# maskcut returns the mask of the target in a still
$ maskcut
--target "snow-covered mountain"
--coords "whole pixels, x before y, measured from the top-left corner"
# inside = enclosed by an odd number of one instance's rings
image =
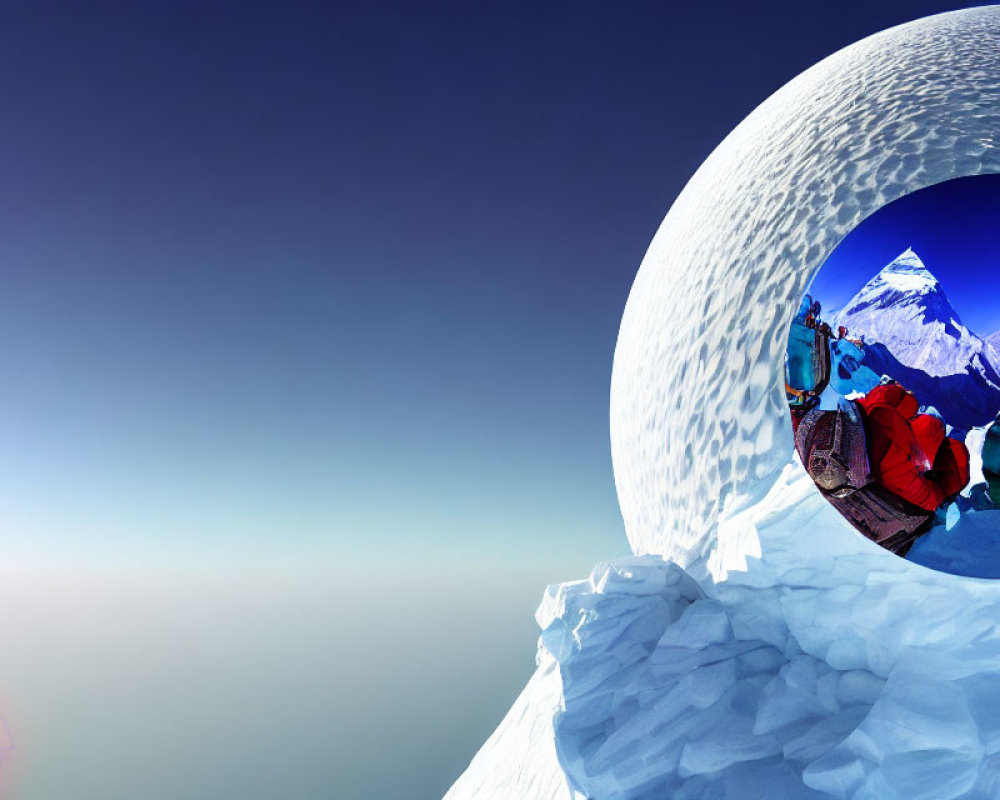
[[[907,249],[866,284],[837,315],[837,324],[847,325],[853,335],[864,334],[867,341],[883,343],[905,365],[921,369],[935,378],[965,372],[965,367],[985,350],[985,341],[965,327],[938,281],[912,249]]]
[[[912,249],[908,249],[873,277],[836,315],[835,322],[848,328],[852,336],[863,335],[867,343],[864,363],[879,373],[889,375],[914,392],[922,404],[935,406],[949,423],[960,429],[968,429],[992,421],[1000,410],[1000,375],[996,366],[1000,352],[1000,339],[994,347],[966,327],[938,281]]]

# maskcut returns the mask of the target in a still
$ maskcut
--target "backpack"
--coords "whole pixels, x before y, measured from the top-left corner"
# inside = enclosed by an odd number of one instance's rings
[[[930,528],[934,515],[893,494],[879,484],[871,483],[861,489],[853,490],[843,496],[827,495],[827,500],[857,529],[874,542],[900,556],[905,556],[916,539]]]
[[[1000,505],[1000,420],[992,423],[987,431],[982,452],[983,472],[987,482],[987,493],[994,505]]]
[[[826,499],[857,529],[874,542],[899,555],[905,555],[914,542],[931,524],[934,515],[895,495],[871,479],[870,475],[864,419],[856,403],[844,400],[837,411],[815,409],[807,413],[796,428],[795,445],[804,466]]]
[[[814,409],[808,412],[798,425],[795,440],[796,448],[807,471],[824,494],[844,494],[849,490],[863,488],[870,480],[864,425],[860,412],[854,403],[848,401],[841,404],[839,410],[829,411]]]
[[[789,395],[800,400],[808,395],[820,395],[829,383],[831,372],[831,359],[829,343],[829,331],[811,327],[799,321],[793,321],[790,329],[786,365],[786,390]]]
[[[946,427],[940,418],[918,412],[918,402],[913,394],[896,384],[879,386],[857,401],[864,413],[872,478],[897,496],[932,513],[947,501],[960,493],[970,480],[969,453],[964,443],[947,436]]]

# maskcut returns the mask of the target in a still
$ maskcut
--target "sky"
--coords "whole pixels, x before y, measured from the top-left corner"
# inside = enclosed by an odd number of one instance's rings
[[[596,561],[628,552],[609,463],[607,405],[615,337],[631,282],[655,229],[691,174],[732,128],[772,92],[819,59],[877,30],[955,5],[918,0],[824,4],[525,3],[42,2],[0,7],[0,360],[0,570],[1,614],[0,709],[17,747],[7,790],[10,800],[63,800],[69,774],[77,797],[177,797],[440,797],[499,719],[534,667],[534,610],[546,582],[581,578]],[[269,754],[246,773],[246,752]]]
[[[1000,250],[1000,175],[984,175],[953,180],[917,191],[881,208],[852,230],[829,256],[809,289],[829,309],[841,307],[884,266],[910,246],[941,284],[963,322],[979,335],[988,336],[1000,329]]]

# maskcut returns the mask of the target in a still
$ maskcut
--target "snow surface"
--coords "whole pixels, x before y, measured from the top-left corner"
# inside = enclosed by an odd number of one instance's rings
[[[1000,582],[947,575],[899,558],[863,538],[822,498],[794,456],[782,378],[788,325],[811,278],[841,238],[871,212],[905,194],[953,177],[1000,171],[1000,9],[988,6],[928,18],[873,36],[822,61],[776,93],[725,139],[682,192],[656,235],[632,288],[616,349],[611,398],[612,449],[617,487],[630,544],[641,557],[598,568],[588,581],[550,589],[537,615],[543,628],[537,673],[500,727],[447,796],[449,800],[603,798],[733,799],[826,797],[859,800],[970,800],[1000,796]]]
[[[967,509],[950,524],[937,526],[917,540],[907,555],[907,559],[936,570],[983,578],[1000,578],[1000,509]]]
[[[573,800],[573,796],[556,756],[553,721],[561,702],[561,687],[555,661],[540,650],[538,659],[539,667],[500,725],[479,751],[468,768],[445,796],[445,800],[459,800],[463,798],[494,798],[498,800],[513,798],[556,800]]]

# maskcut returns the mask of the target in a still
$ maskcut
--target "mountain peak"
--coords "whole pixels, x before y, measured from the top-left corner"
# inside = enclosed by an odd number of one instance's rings
[[[904,251],[885,267],[887,269],[895,266],[912,265],[921,268],[925,268],[923,262],[910,245]]]
[[[940,289],[940,285],[937,279],[926,267],[920,258],[912,248],[908,248],[882,269],[871,283],[882,282],[899,291],[909,293],[923,293]]]
[[[934,319],[946,324],[959,319],[938,280],[927,268],[911,246],[885,266],[867,282],[839,313],[839,317],[857,317],[860,313],[867,317],[874,312],[881,313],[891,308],[898,314],[901,307],[909,309],[906,313],[912,321],[923,324]]]
[[[907,367],[920,369],[935,377],[962,374],[975,357],[984,352],[985,342],[965,327],[937,279],[927,268],[912,248],[908,248],[866,283],[837,316],[837,323],[845,325],[855,335],[864,335],[868,342],[884,344],[898,361]]]

